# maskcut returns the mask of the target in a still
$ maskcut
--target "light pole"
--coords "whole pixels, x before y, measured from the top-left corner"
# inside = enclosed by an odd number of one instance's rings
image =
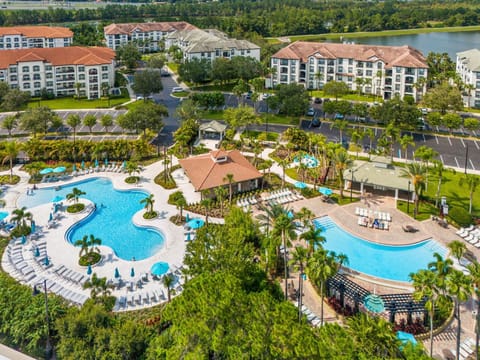
[[[464,173],[467,174],[468,157],[468,152],[469,148],[467,143],[466,145],[466,149],[465,160]]]
[[[43,282],[44,293],[45,307],[45,318],[47,329],[47,335],[45,349],[46,360],[51,359],[52,355],[52,352],[53,348],[50,341],[50,326],[49,321],[48,300],[48,296],[47,291],[46,278]],[[37,289],[37,285],[35,285],[33,289],[33,295],[35,296],[41,293],[41,291]]]
[[[354,180],[353,176],[354,172],[352,168],[351,170],[351,177],[350,192],[350,202],[352,202],[352,198],[353,186],[353,180]]]
[[[411,182],[409,179],[408,184],[408,188],[407,203],[407,214],[409,214],[409,210],[410,196],[410,188]]]

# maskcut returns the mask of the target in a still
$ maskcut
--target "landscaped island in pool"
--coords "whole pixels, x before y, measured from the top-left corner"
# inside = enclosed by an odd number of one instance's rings
[[[132,219],[134,214],[144,207],[139,201],[149,195],[147,192],[136,190],[121,191],[114,189],[111,181],[105,178],[94,178],[62,186],[58,191],[53,188],[35,190],[34,195],[22,195],[18,201],[19,206],[25,206],[29,208],[51,202],[55,196],[65,197],[75,187],[87,193],[83,197],[95,203],[96,207],[95,212],[82,221],[74,225],[67,233],[67,239],[72,243],[86,235],[92,234],[102,240],[102,245],[111,247],[119,258],[126,260],[140,260],[148,258],[163,248],[164,244],[164,238],[160,232],[152,228],[134,226]],[[45,214],[47,222],[49,214]]]
[[[348,267],[356,271],[375,277],[396,281],[410,282],[409,274],[427,268],[428,264],[434,260],[433,253],[437,252],[444,256],[447,254],[447,249],[433,239],[424,241],[416,244],[404,246],[390,246],[370,242],[355,236],[340,228],[330,217],[326,216],[314,220],[315,226],[322,229],[322,234],[327,240],[323,246],[328,250],[347,255],[348,259]]]

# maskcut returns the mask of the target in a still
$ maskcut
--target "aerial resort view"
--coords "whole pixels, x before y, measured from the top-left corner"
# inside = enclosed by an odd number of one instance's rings
[[[147,1],[3,1],[0,14],[0,359],[373,359],[478,359],[480,334],[480,64],[480,18],[474,1],[335,2],[244,1],[219,2],[180,0],[162,3]]]

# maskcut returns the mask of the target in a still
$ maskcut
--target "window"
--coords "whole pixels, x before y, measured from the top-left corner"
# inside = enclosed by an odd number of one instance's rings
[[[41,87],[41,83],[39,82],[35,82],[34,84],[34,88],[38,88],[37,89]]]
[[[36,65],[34,66],[33,67],[33,71],[35,72],[39,72],[40,70],[40,66]]]
[[[104,80],[108,80],[109,76],[108,77],[108,73],[103,73],[102,76],[103,81]]]
[[[359,67],[363,68],[364,64],[362,61],[358,61],[357,63],[357,67]]]
[[[17,68],[15,67],[10,67],[9,70],[10,73],[17,73]]]
[[[348,65],[353,65],[353,59],[348,59]]]
[[[28,66],[23,66],[22,68],[22,72],[29,72],[30,71]]]
[[[401,85],[397,84],[395,86],[395,91],[400,91],[400,86]]]
[[[83,66],[79,66],[78,68],[78,72],[84,72],[85,71],[85,67]]]
[[[325,64],[325,60],[323,59],[318,59],[317,61],[319,65],[324,65]]]
[[[108,66],[104,66],[106,65],[102,66],[101,70],[102,68],[102,71],[106,72],[104,71],[108,71]]]
[[[353,77],[349,76],[347,81],[350,82],[354,81],[353,80]]]
[[[45,71],[51,71],[52,70],[52,66],[50,65],[46,65],[45,67]]]
[[[23,83],[23,88],[26,89],[30,89],[30,83]]]
[[[309,64],[313,64],[314,62],[314,58],[309,58]]]
[[[278,59],[276,58],[272,58],[272,64],[277,64],[278,63]]]
[[[78,77],[79,80],[85,80],[85,74],[79,74]]]
[[[11,75],[10,77],[10,81],[17,81],[17,75]]]
[[[338,72],[343,73],[343,66],[339,66],[338,68]]]
[[[353,73],[353,67],[348,67],[348,73],[351,73],[349,74]]]
[[[51,81],[47,81],[46,84],[47,87],[53,87],[53,82]]]
[[[338,76],[337,79],[339,81],[343,81],[343,77],[342,76]]]
[[[383,68],[383,64],[380,62],[378,62],[377,65],[377,69],[382,69]]]
[[[233,56],[235,54],[235,50],[233,49],[231,49],[231,55]]]
[[[34,74],[33,76],[33,80],[40,80],[41,79],[40,74]]]
[[[221,50],[217,49],[215,51],[215,56],[218,57],[220,56],[220,51]],[[273,62],[274,64],[278,63],[275,61],[278,59],[272,59],[274,60]]]
[[[367,76],[371,77],[372,75],[372,70],[366,70],[366,76]]]
[[[400,82],[401,80],[401,76],[400,75],[396,75],[395,80],[396,82]]]
[[[367,62],[365,63],[367,68],[373,68],[373,63],[371,62]]]
[[[30,79],[30,75],[26,74],[27,75],[23,75],[22,80],[25,81],[29,81]]]
[[[286,82],[288,78],[287,75],[281,75],[280,78],[281,83],[282,82]]]
[[[46,78],[48,79],[52,79],[53,75],[52,73],[46,73]]]
[[[400,67],[395,67],[395,72],[397,73],[401,73],[402,72],[402,68]]]
[[[340,59],[337,59],[338,64],[343,64],[343,58],[338,58]]]

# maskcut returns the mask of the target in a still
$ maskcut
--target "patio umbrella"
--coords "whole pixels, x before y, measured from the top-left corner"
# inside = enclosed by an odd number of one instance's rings
[[[168,272],[169,268],[169,264],[165,262],[156,262],[151,268],[150,272],[154,275],[159,276],[163,275]]]
[[[320,187],[318,191],[322,194],[326,196],[329,196],[333,194],[333,191],[331,189],[324,187]]]
[[[191,234],[189,231],[186,236],[186,241],[191,241]]]
[[[95,167],[99,167],[98,159],[95,159]]]
[[[66,167],[62,166],[58,167],[57,167],[54,169],[53,170],[54,173],[62,173],[66,171]]]
[[[77,170],[76,163],[74,163],[72,169],[73,172],[76,172]]]
[[[289,210],[291,211],[288,211],[287,215],[289,219],[293,219],[294,217],[294,215],[293,211]]]
[[[370,294],[365,297],[364,301],[364,305],[367,309],[368,310],[374,313],[380,313],[384,311],[385,307],[383,299],[379,296],[374,294]]]
[[[0,221],[6,219],[4,218],[8,217],[9,213],[7,212],[0,212]]]
[[[133,278],[135,276],[135,272],[133,267],[132,267],[130,272],[130,276]]]
[[[126,169],[127,164],[126,160],[124,160],[122,166],[123,169]]]
[[[298,183],[297,181],[294,185],[296,188],[303,189],[307,187],[307,185],[303,182],[298,181]]]
[[[186,213],[186,221],[187,223],[191,220],[190,219],[189,213]]]
[[[81,165],[82,170],[85,168],[85,164],[84,160],[82,160]]]
[[[90,264],[89,264],[87,268],[87,275],[91,275],[92,273],[92,268]]]
[[[52,200],[51,202],[53,203],[57,203],[63,201],[64,198],[62,196],[58,195],[56,195]]]
[[[404,344],[408,343],[409,342],[413,344],[413,345],[417,344],[417,341],[413,335],[409,333],[401,331],[397,331],[396,335],[398,340],[399,340]]]
[[[46,267],[47,266],[50,264],[48,256],[46,256],[43,263]]]
[[[104,163],[107,167],[108,163],[108,159],[106,157],[104,160]]]
[[[35,233],[36,229],[36,225],[35,221],[32,220],[31,223],[31,233]]]
[[[34,257],[35,255],[35,257],[39,257],[40,255],[40,249],[37,247],[39,246],[35,247]]]
[[[27,240],[25,235],[22,235],[22,239],[21,243],[24,244],[26,244]]]
[[[43,169],[39,172],[42,176],[43,175],[49,174],[53,172],[53,169],[51,168],[45,168]]]
[[[116,278],[120,278],[120,274],[118,268],[115,268],[114,277]]]
[[[200,219],[193,219],[186,223],[187,226],[193,229],[197,229],[201,228],[204,224],[205,223],[204,220]]]
[[[53,220],[53,215],[54,214],[50,213],[49,218],[49,222]]]

